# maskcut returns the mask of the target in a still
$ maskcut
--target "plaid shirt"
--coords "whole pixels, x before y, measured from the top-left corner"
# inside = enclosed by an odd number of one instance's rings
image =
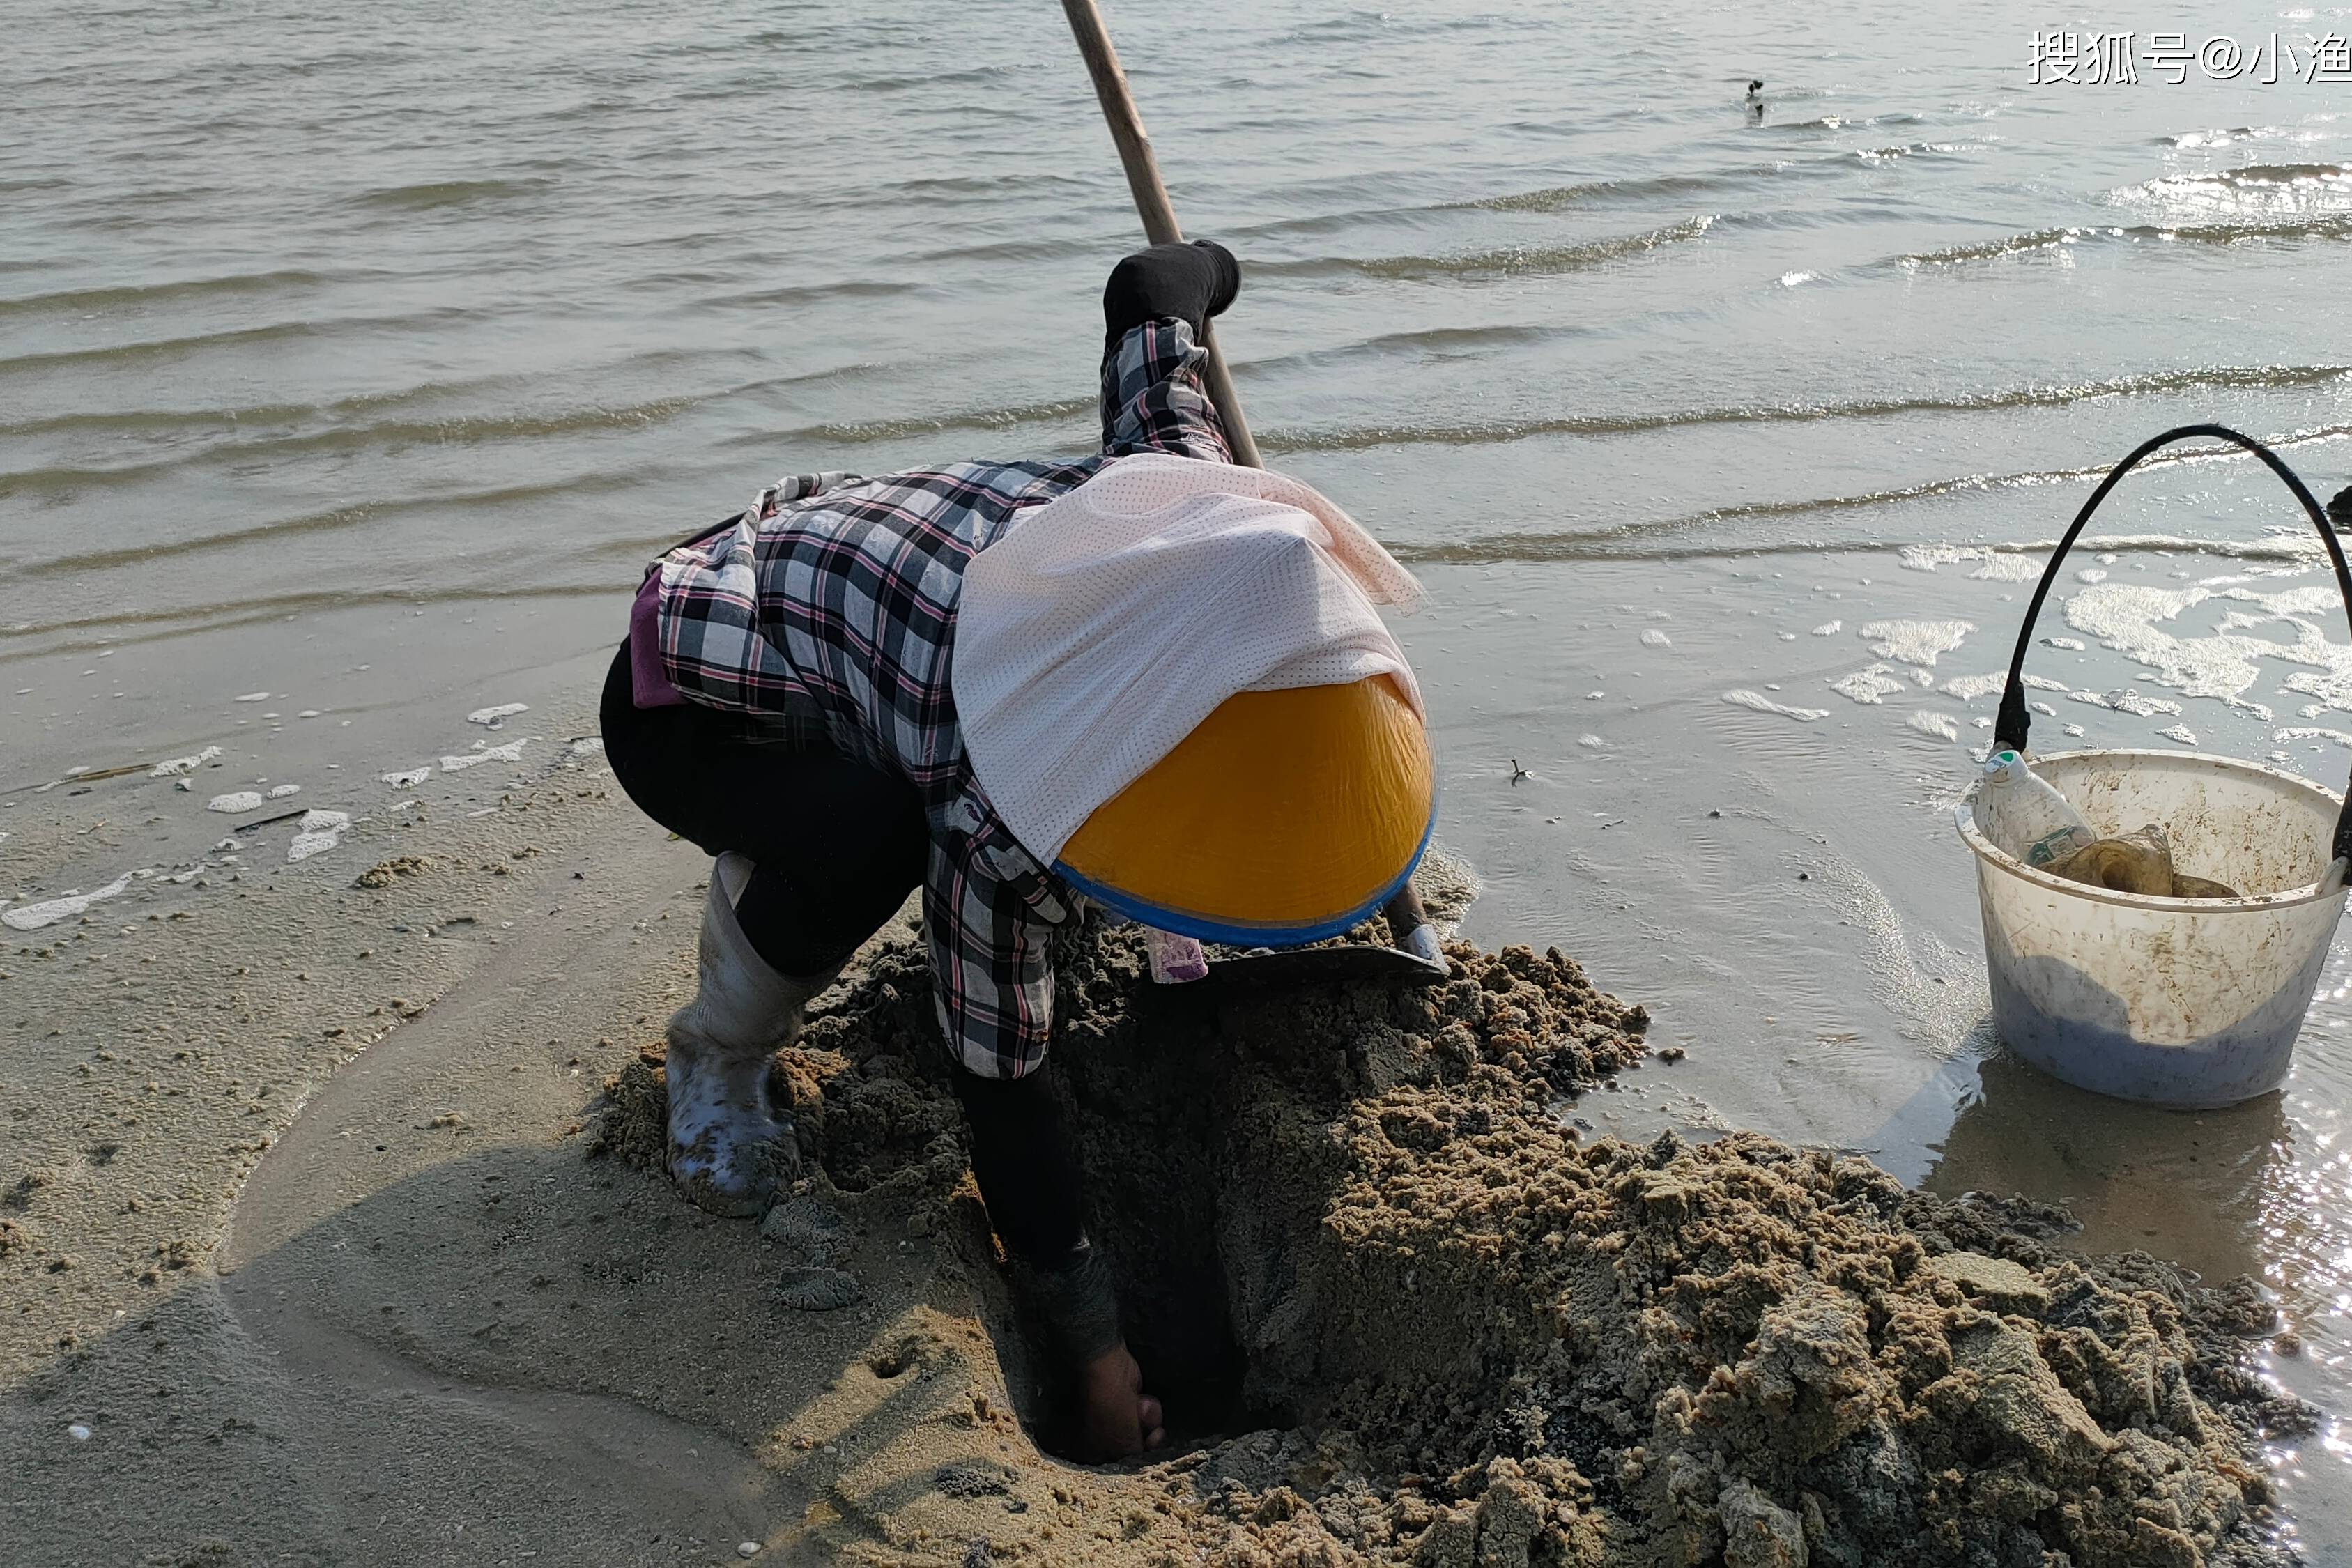
[[[1019,1078],[1043,1060],[1053,1017],[1049,929],[1071,919],[1076,896],[1013,838],[972,776],[949,684],[961,574],[972,555],[1003,537],[1019,510],[1047,502],[1093,477],[1108,458],[1148,450],[1231,462],[1222,430],[1199,378],[1206,356],[1182,321],[1162,319],[1131,329],[1105,356],[1102,390],[1103,453],[1073,462],[972,462],[867,479],[842,472],[793,476],[764,490],[740,517],[659,560],[658,646],[664,671],[688,699],[723,710],[771,715],[819,713],[837,752],[907,779],[919,791],[931,826],[923,919],[943,1032],[966,1068],[987,1078]]]

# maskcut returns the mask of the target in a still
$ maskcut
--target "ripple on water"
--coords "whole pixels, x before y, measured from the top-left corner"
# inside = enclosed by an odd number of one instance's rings
[[[1961,738],[1961,731],[1958,721],[1950,715],[1931,710],[1914,710],[1906,718],[1907,727],[1917,732],[1948,742],[1958,742]]]
[[[1809,722],[1827,717],[1830,710],[1798,707],[1780,702],[1752,689],[1740,689],[1725,691],[1722,695],[1724,702],[1758,712],[1776,715],[1801,721]]]

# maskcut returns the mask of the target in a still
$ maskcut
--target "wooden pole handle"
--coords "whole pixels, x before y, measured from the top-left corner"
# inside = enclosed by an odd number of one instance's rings
[[[1063,0],[1063,5],[1093,82],[1150,244],[1175,243],[1183,237],[1159,173],[1150,138],[1138,113],[1123,70],[1094,0]],[[1223,354],[1205,321],[1201,342],[1208,355],[1204,381],[1209,397],[1220,414],[1229,446],[1237,463],[1256,468],[1264,466],[1243,415]]]

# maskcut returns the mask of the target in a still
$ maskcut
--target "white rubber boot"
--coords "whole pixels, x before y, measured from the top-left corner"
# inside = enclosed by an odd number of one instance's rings
[[[799,980],[778,973],[756,953],[737,921],[734,906],[755,867],[748,858],[731,853],[720,856],[714,866],[698,942],[698,992],[669,1019],[667,1067],[670,1173],[682,1190],[700,1207],[725,1215],[756,1215],[771,1205],[799,1168],[799,1153],[790,1118],[772,1108],[767,1083],[772,1055],[798,1037],[806,1003],[833,982],[840,969]]]

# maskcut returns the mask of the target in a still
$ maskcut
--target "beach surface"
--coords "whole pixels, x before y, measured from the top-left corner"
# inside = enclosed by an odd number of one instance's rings
[[[1921,1563],[2007,1562],[2044,1542],[2093,1562],[2283,1563],[2263,1447],[2308,1429],[2312,1416],[2243,1369],[2281,1322],[2251,1282],[2210,1290],[2149,1257],[2086,1263],[2053,1210],[1916,1195],[1864,1161],[1753,1137],[1583,1141],[1573,1110],[1682,1065],[1654,1055],[1646,1010],[1607,997],[1560,953],[1455,945],[1445,988],[1216,1004],[1149,984],[1132,932],[1084,931],[1064,957],[1057,1082],[1091,1169],[1092,1227],[1120,1272],[1133,1342],[1168,1400],[1176,1442],[1141,1465],[1087,1469],[1053,1458],[1057,1393],[1013,1310],[968,1175],[915,935],[901,919],[871,943],[777,1066],[811,1158],[807,1178],[761,1223],[701,1215],[660,1173],[662,1022],[685,992],[706,859],[637,817],[589,744],[428,779],[297,860],[291,822],[228,841],[184,882],[152,875],[11,943],[5,1112],[20,1171],[5,1192],[0,1457],[15,1478],[2,1523],[25,1563],[613,1561],[1594,1563],[1864,1562],[1929,1528]],[[174,783],[132,774],[17,813],[27,835],[100,833]]]

